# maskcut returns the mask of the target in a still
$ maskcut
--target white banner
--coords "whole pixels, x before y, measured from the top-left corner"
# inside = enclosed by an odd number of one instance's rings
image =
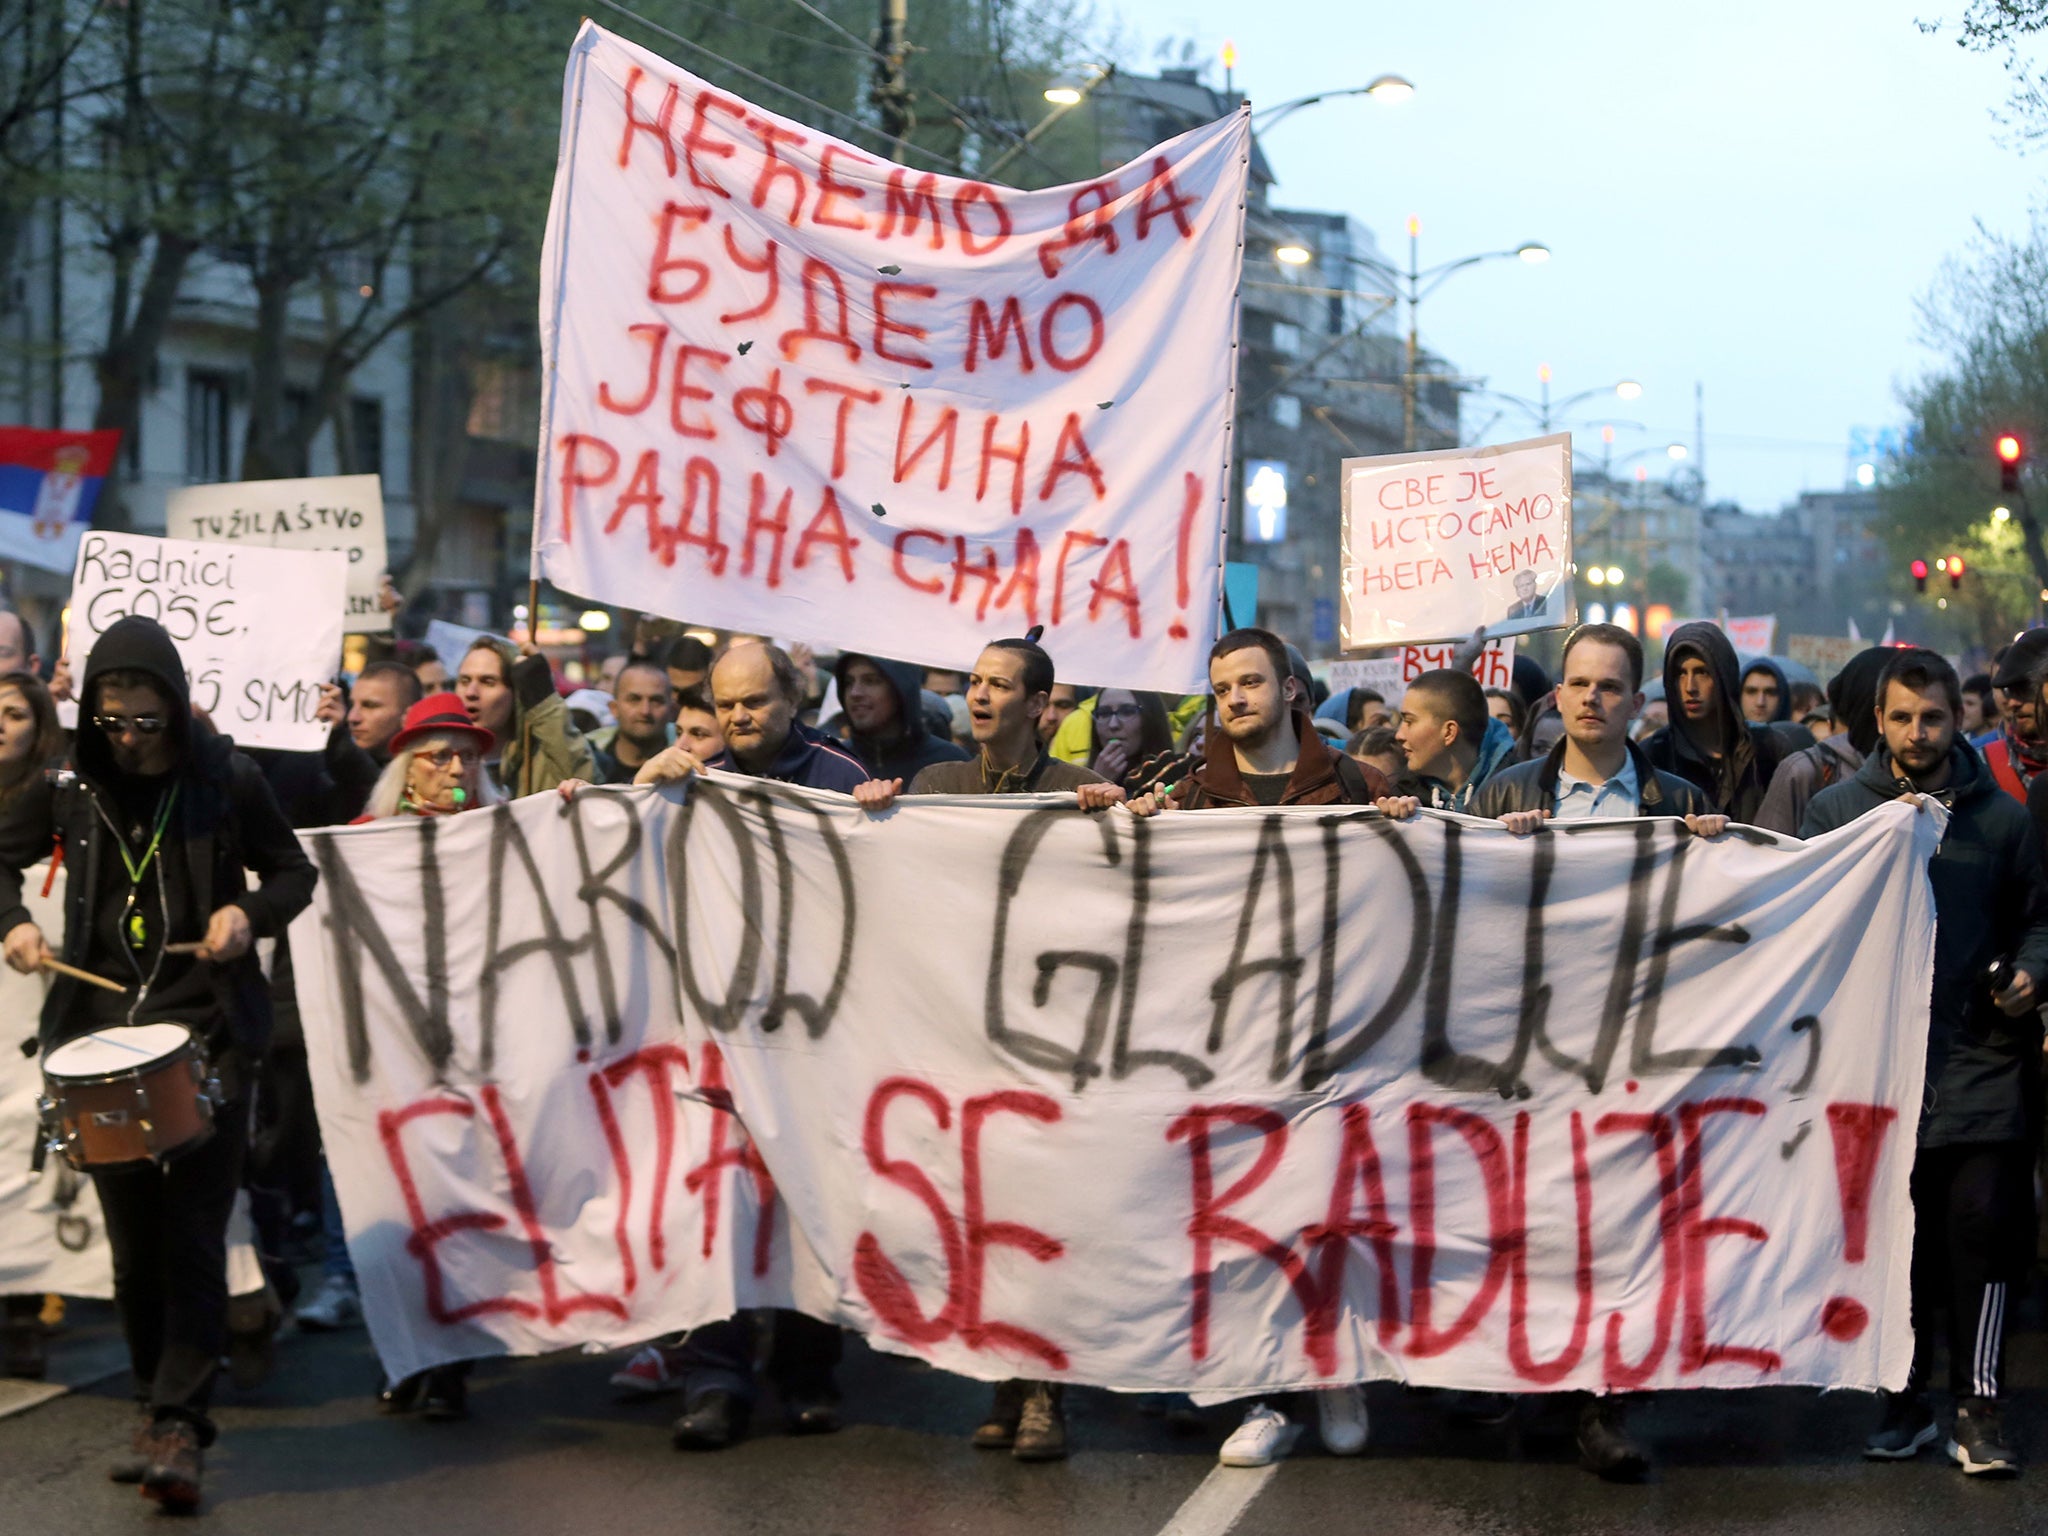
[[[341,553],[230,546],[94,531],[82,538],[70,603],[69,653],[73,678],[82,680],[91,649],[100,634],[130,613],[161,622],[177,647],[188,676],[192,702],[240,746],[314,752],[325,746],[329,732],[316,718],[320,685],[332,680],[340,659],[347,560]]]
[[[194,486],[171,491],[166,501],[166,534],[199,541],[226,541],[278,548],[341,551],[349,558],[344,627],[348,633],[386,633],[392,620],[381,604],[381,587],[388,561],[380,476],[369,474]]]
[[[1328,683],[1332,691],[1362,687],[1379,692],[1384,700],[1397,707],[1407,685],[1424,672],[1452,668],[1463,642],[1446,642],[1433,645],[1403,647],[1390,655],[1359,660],[1343,660],[1330,664]],[[1511,688],[1516,641],[1512,637],[1485,643],[1473,674],[1483,688]]]
[[[1495,637],[1559,627],[1575,621],[1571,534],[1571,437],[1567,433],[1510,444],[1343,460],[1342,646],[1345,650],[1462,638],[1483,626]]]
[[[112,1262],[96,1192],[90,1178],[52,1154],[38,1174],[30,1165],[41,1124],[36,1102],[42,1087],[39,1059],[22,1054],[19,1046],[36,1038],[47,977],[22,975],[0,965],[0,1123],[0,1296],[46,1293],[101,1298],[112,1296]],[[54,948],[62,943],[64,876],[58,873],[47,896],[43,892],[50,867],[43,863],[23,872],[24,904]]]
[[[946,666],[965,665],[989,635],[1042,625],[1063,679],[1181,692],[1202,685],[1218,609],[1249,139],[1247,111],[1192,132],[1086,184],[1025,193],[894,164],[727,94],[586,21],[568,64],[560,157],[543,258],[542,336],[547,370],[533,549],[540,573],[566,591],[659,614],[759,633],[786,633],[800,603],[806,631],[864,651]]]
[[[1747,831],[1707,844],[1670,821],[1591,822],[1527,839],[1460,817],[1397,824],[1355,809],[1084,816],[1056,797],[906,800],[877,820],[839,797],[712,774],[680,805],[651,791],[609,791],[309,836],[323,881],[293,940],[321,1118],[379,1353],[394,1373],[469,1355],[639,1340],[772,1300],[860,1329],[879,1345],[986,1379],[1022,1373],[1123,1388],[1239,1392],[1376,1377],[1499,1390],[1902,1384],[1910,1361],[1908,1177],[1921,1080],[1933,938],[1927,865],[1943,820],[1894,805],[1810,844]],[[698,1102],[733,1103],[752,1139]]]

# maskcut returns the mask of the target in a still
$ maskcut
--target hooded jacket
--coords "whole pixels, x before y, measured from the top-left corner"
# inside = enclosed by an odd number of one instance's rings
[[[1489,716],[1487,728],[1482,737],[1479,755],[1462,790],[1453,792],[1445,781],[1420,775],[1413,779],[1413,791],[1423,804],[1433,809],[1464,812],[1476,791],[1497,772],[1514,763],[1517,744],[1511,731],[1500,721]],[[1406,791],[1397,786],[1397,793]]]
[[[272,1020],[269,991],[254,949],[235,960],[212,964],[159,952],[166,939],[198,939],[219,906],[240,905],[256,938],[277,938],[310,900],[317,877],[256,763],[192,715],[183,663],[169,635],[153,621],[130,616],[104,632],[93,647],[78,695],[90,715],[100,679],[113,670],[141,671],[152,679],[169,704],[167,728],[179,748],[168,780],[175,787],[158,855],[145,875],[162,910],[147,949],[132,959],[149,983],[130,993],[121,1022],[173,1019],[193,1025],[217,1053],[231,1042],[251,1065],[267,1046]],[[105,735],[83,720],[64,771],[33,783],[0,815],[0,934],[32,919],[22,901],[22,870],[58,849],[67,869],[64,933],[55,948],[64,962],[90,971],[105,961],[101,904],[115,891],[125,896],[131,885],[116,843],[124,816],[121,792],[135,781],[117,770]],[[59,975],[52,983],[42,1009],[41,1038],[46,1048],[110,1022],[77,981]],[[247,871],[261,882],[248,890]]]
[[[1754,824],[1773,773],[1787,752],[1786,740],[1767,725],[1746,723],[1740,712],[1740,683],[1743,671],[1732,645],[1718,626],[1703,621],[1680,625],[1668,638],[1663,670],[1670,722],[1641,743],[1645,759],[1657,769],[1683,777],[1703,791],[1711,809],[1741,823]],[[1678,681],[1680,666],[1689,656],[1705,660],[1715,680],[1714,709],[1720,721],[1724,754],[1716,759],[1693,736],[1685,720]]]
[[[1953,750],[1951,783],[1935,797],[1948,804],[1951,820],[1928,869],[1935,905],[1936,933],[1924,1104],[1919,1139],[1922,1146],[2021,1140],[2029,1134],[2025,1101],[2030,1061],[2040,1050],[2041,1029],[2033,1013],[2010,1019],[1992,1004],[1985,973],[1995,958],[2007,957],[2042,983],[2048,982],[2048,885],[2033,827],[2024,809],[2001,790],[1975,750],[1959,740]],[[1887,751],[1878,746],[1854,777],[1818,793],[1808,807],[1799,835],[1809,838],[1839,828],[1914,788],[1894,774]]]
[[[1893,651],[1884,647],[1871,647],[1853,657],[1828,685],[1830,705],[1846,729],[1787,757],[1774,772],[1754,825],[1788,835],[1798,835],[1806,809],[1815,793],[1855,774],[1877,744],[1876,686]]]
[[[896,701],[896,727],[888,738],[861,736],[848,725],[848,747],[874,779],[901,779],[907,786],[923,768],[939,763],[968,761],[970,755],[950,740],[932,733],[923,710],[922,667],[859,653],[842,653],[833,667],[842,709],[847,693],[847,674],[854,662],[864,661],[875,667],[889,683]]]
[[[1330,749],[1303,710],[1296,709],[1293,715],[1299,753],[1279,805],[1367,804],[1390,793],[1389,783],[1378,770]],[[1205,737],[1202,760],[1191,776],[1174,788],[1169,797],[1173,804],[1184,810],[1218,807],[1253,807],[1259,804],[1245,784],[1229,736],[1214,724]]]
[[[499,743],[499,758],[493,772],[497,786],[509,797],[555,789],[568,779],[596,782],[597,764],[589,742],[576,729],[565,702],[554,686],[552,670],[545,654],[523,657],[508,643],[492,640],[515,698],[507,738]],[[529,783],[525,768],[529,748],[532,754],[533,766]]]
[[[754,774],[739,764],[728,748],[705,765],[709,769],[764,778],[806,787],[849,793],[856,786],[872,777],[844,746],[795,721],[779,755],[764,773]]]

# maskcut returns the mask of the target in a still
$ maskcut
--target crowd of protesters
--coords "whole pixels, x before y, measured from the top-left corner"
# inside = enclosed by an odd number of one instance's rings
[[[1071,794],[1082,812],[1147,816],[1232,807],[1371,806],[1395,820],[1433,811],[1496,819],[1518,836],[1573,818],[1673,817],[1702,839],[1744,822],[1790,838],[1820,835],[1900,797],[1943,803],[1951,819],[1932,872],[1938,925],[1925,1102],[1912,1178],[1914,1369],[1908,1389],[1887,1396],[1865,1454],[1900,1460],[1939,1440],[1966,1473],[2012,1474],[2019,1464],[2000,1419],[2007,1306],[2031,1269],[2043,1075],[2038,989],[2047,982],[2048,630],[2030,631],[1967,683],[1934,652],[1872,646],[1820,688],[1765,657],[1744,663],[1718,626],[1687,623],[1666,636],[1660,676],[1647,679],[1637,637],[1604,623],[1571,631],[1554,678],[1524,654],[1508,688],[1484,689],[1464,666],[1423,673],[1392,700],[1368,689],[1322,690],[1298,649],[1260,628],[1234,629],[1212,647],[1208,691],[1187,697],[1062,683],[1038,637],[993,640],[959,672],[845,651],[825,668],[804,648],[650,633],[576,690],[535,647],[482,635],[460,657],[400,646],[325,691],[320,753],[238,752],[192,705],[175,645],[149,620],[125,619],[100,638],[76,687],[77,731],[60,730],[55,702],[75,694],[64,667],[44,668],[26,622],[0,612],[0,942],[17,971],[64,964],[135,983],[123,997],[55,980],[38,1030],[44,1050],[108,1024],[171,1019],[202,1037],[222,1086],[217,1132],[202,1150],[164,1163],[96,1171],[140,1412],[112,1473],[173,1510],[197,1507],[219,1362],[260,1378],[284,1317],[315,1333],[359,1327],[363,1307],[311,1106],[286,930],[315,885],[292,829],[401,817],[442,817],[553,789],[675,782],[706,768],[846,793],[877,816],[903,795]],[[639,1349],[611,1377],[624,1394],[681,1393],[677,1448],[718,1451],[750,1433],[764,1375],[793,1434],[839,1429],[839,1330],[793,1311],[736,1316]],[[1329,1453],[1354,1456],[1369,1440],[1363,1392],[1345,1385],[1247,1402],[1218,1454],[1225,1465],[1260,1466],[1282,1457],[1311,1422]],[[1036,1462],[1068,1454],[1061,1386],[1022,1378],[997,1386],[972,1443]],[[1604,1478],[1635,1479],[1651,1464],[1619,1396],[1576,1403],[1581,1460]],[[381,1384],[382,1410],[432,1420],[467,1414],[467,1364]],[[64,929],[54,949],[23,905],[25,872],[57,850],[68,868]],[[5,1298],[6,1370],[31,1377],[44,1369],[44,1297]],[[224,1234],[243,1191],[266,1268],[260,1291],[229,1295]],[[1945,1346],[1952,1409],[1944,1428],[1931,1395],[1937,1346]],[[319,1281],[302,1296],[297,1264],[317,1257]],[[255,945],[275,940],[266,975]]]

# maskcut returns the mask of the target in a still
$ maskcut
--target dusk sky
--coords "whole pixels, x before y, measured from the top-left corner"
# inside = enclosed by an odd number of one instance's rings
[[[1131,68],[1156,69],[1155,44],[1188,37],[1213,61],[1228,38],[1237,48],[1236,83],[1257,108],[1397,72],[1415,83],[1416,96],[1397,106],[1358,96],[1296,112],[1264,139],[1280,205],[1347,212],[1371,227],[1389,255],[1406,261],[1405,219],[1420,216],[1422,266],[1535,240],[1556,252],[1545,267],[1498,262],[1454,275],[1422,308],[1423,341],[1493,388],[1534,398],[1540,365],[1550,364],[1557,398],[1631,376],[1647,391],[1633,406],[1589,400],[1574,417],[1628,416],[1649,430],[1621,430],[1614,450],[1666,472],[1665,442],[1694,440],[1693,384],[1704,384],[1708,496],[1771,511],[1802,489],[1839,488],[1851,473],[1850,432],[1901,424],[1898,388],[1936,361],[1920,343],[1919,305],[1946,257],[1967,252],[1979,221],[1997,232],[2020,232],[2048,164],[2011,147],[1995,117],[2008,88],[1998,59],[1958,48],[1951,19],[1962,0],[1814,0],[1687,9],[1587,0],[1560,7],[1484,0],[1454,6],[1291,0],[1256,7],[1216,0],[1117,0]],[[1508,408],[1488,440],[1534,435],[1535,423]],[[1466,403],[1468,433],[1496,414],[1482,397]],[[1581,434],[1579,453],[1598,455],[1598,431]],[[1918,19],[1948,21],[1939,36],[1922,33]]]

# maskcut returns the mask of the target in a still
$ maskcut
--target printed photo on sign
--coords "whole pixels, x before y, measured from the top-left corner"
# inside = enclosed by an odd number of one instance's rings
[[[1511,444],[1345,460],[1343,464],[1343,649],[1456,639],[1484,626],[1491,635],[1512,635],[1568,625],[1577,619],[1572,583],[1571,436],[1562,434]]]
[[[1042,627],[1062,680],[1177,691],[1202,687],[1215,629],[1230,477],[1231,403],[1249,139],[1246,110],[1182,135],[1084,184],[1024,192],[897,165],[710,85],[647,50],[586,22],[568,62],[559,166],[543,254],[544,413],[532,550],[539,575],[586,598],[713,626],[777,634],[798,604],[809,629],[852,649],[930,664],[962,666],[989,635]]]
[[[344,628],[347,633],[385,633],[392,623],[381,603],[381,587],[388,561],[380,476],[372,474],[193,486],[172,491],[166,502],[165,534],[199,541],[223,541],[286,549],[341,550],[349,559]]]
[[[347,559],[341,552],[287,550],[90,531],[81,540],[71,596],[68,650],[73,678],[83,680],[91,649],[100,634],[131,613],[162,623],[186,666],[192,704],[240,746],[316,752],[326,745],[330,731],[316,719],[320,686],[332,680],[341,658]]]

